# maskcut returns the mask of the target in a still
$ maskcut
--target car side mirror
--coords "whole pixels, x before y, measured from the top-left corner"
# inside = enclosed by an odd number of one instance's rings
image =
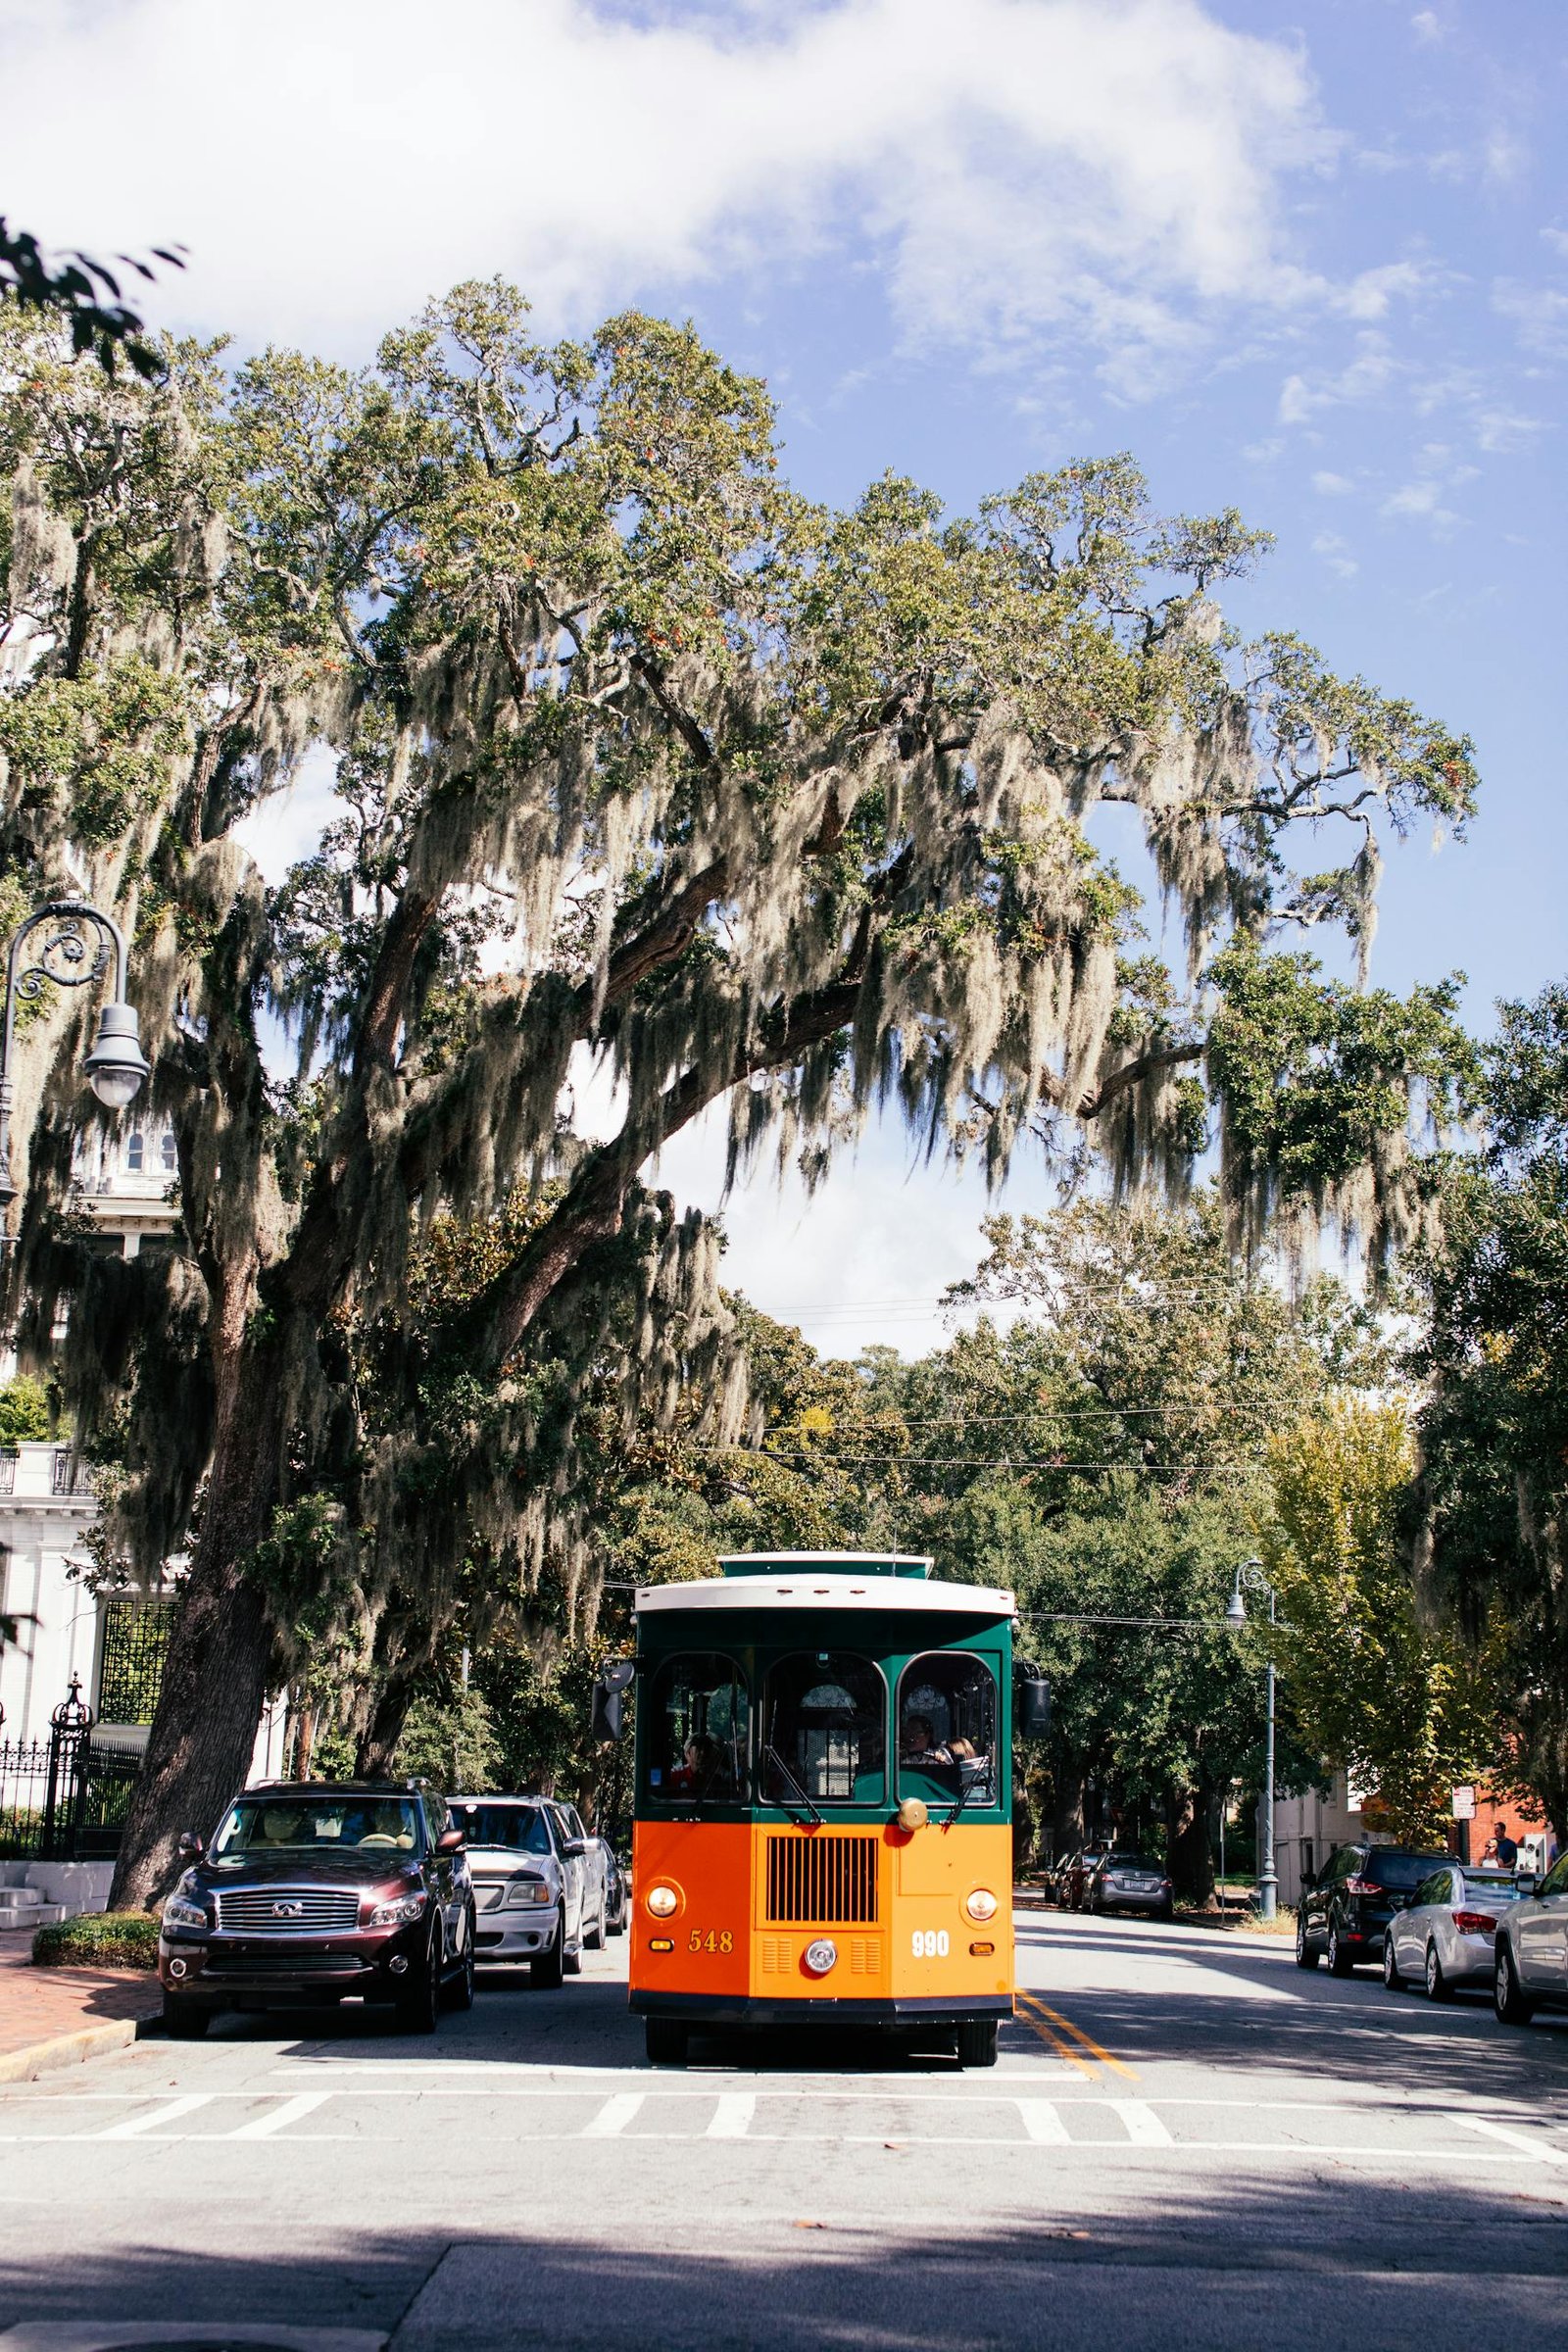
[[[635,1659],[622,1659],[607,1664],[595,1679],[592,1691],[590,1734],[596,1741],[618,1741],[624,1737],[626,1696],[636,1673]]]
[[[177,1851],[181,1857],[191,1861],[198,1861],[203,1857],[205,1850],[204,1840],[198,1834],[188,1831],[181,1835],[177,1842]]]
[[[434,1850],[438,1856],[450,1856],[465,1850],[466,1840],[464,1833],[460,1828],[449,1828],[440,1835],[436,1841]]]
[[[579,1838],[569,1838],[563,1842],[562,1851],[566,1858],[582,1858],[586,1852],[586,1840]]]
[[[1533,1896],[1537,1894],[1540,1884],[1539,1875],[1533,1872],[1520,1872],[1516,1878],[1516,1885],[1521,1896]]]
[[[1052,1717],[1052,1692],[1049,1681],[1033,1669],[1025,1668],[1018,1675],[1015,1695],[1016,1726],[1019,1734],[1028,1738],[1043,1737],[1050,1732]]]

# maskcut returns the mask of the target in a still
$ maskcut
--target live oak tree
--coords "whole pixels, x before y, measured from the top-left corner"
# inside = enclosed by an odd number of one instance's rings
[[[134,991],[178,1146],[178,1247],[119,1265],[90,1258],[69,1214],[77,1008],[62,1004],[25,1040],[17,1137],[27,1193],[10,1277],[40,1350],[62,1292],[74,1291],[68,1370],[83,1428],[119,1458],[113,1533],[145,1573],[183,1552],[189,1569],[113,1899],[145,1900],[168,1875],[179,1830],[211,1819],[244,1770],[264,1696],[341,1617],[416,1588],[438,1599],[474,1556],[522,1594],[553,1565],[567,1615],[592,1611],[595,1546],[572,1468],[576,1389],[616,1366],[630,1411],[708,1380],[720,1440],[741,1428],[710,1230],[642,1185],[655,1146],[727,1099],[734,1168],[767,1146],[818,1167],[876,1103],[893,1102],[933,1150],[973,1149],[999,1173],[1021,1136],[1093,1140],[1124,1184],[1182,1176],[1215,1108],[1227,1202],[1240,1230],[1270,1209],[1348,1216],[1382,1248],[1409,1217],[1408,1114],[1447,1082],[1448,999],[1364,1000],[1270,943],[1282,925],[1370,933],[1381,835],[1466,819],[1476,788],[1469,743],[1324,663],[1295,636],[1237,642],[1214,595],[1263,545],[1235,515],[1160,518],[1125,457],[1031,476],[966,520],[891,475],[844,514],[812,507],[782,480],[769,397],[680,327],[628,313],[585,342],[541,347],[510,288],[466,285],[354,370],[273,350],[225,372],[218,347],[169,346],[158,382],[131,383],[5,314],[0,457],[12,488],[0,738],[6,912],[70,884],[116,907],[134,932]],[[520,1187],[543,1205],[446,1330],[475,1388],[423,1400],[411,1364],[390,1428],[369,1426],[358,1375],[368,1334],[402,1310],[411,1259],[435,1217],[490,1218]],[[239,830],[319,744],[337,759],[343,816],[279,889],[266,887]],[[1133,808],[1187,943],[1176,970],[1142,942],[1137,898],[1085,829],[1104,803]],[[595,1056],[618,1084],[616,1132],[595,1141],[574,1124],[571,1085]],[[1344,861],[1304,873],[1292,846],[1328,826]],[[289,1513],[322,1494],[332,1513],[295,1544]],[[298,1050],[288,1082],[268,1061],[274,1015]]]
[[[1418,1572],[1436,1599],[1453,1609],[1475,1642],[1490,1634],[1496,1647],[1505,1740],[1488,1763],[1543,1808],[1561,1836],[1568,1832],[1568,987],[1556,982],[1532,1002],[1504,1004],[1496,1038],[1484,1051],[1479,1093],[1484,1124],[1482,1150],[1444,1168],[1439,1230],[1414,1263],[1421,1326],[1411,1367],[1425,1390],[1418,1421],[1421,1466],[1407,1509],[1407,1536]]]

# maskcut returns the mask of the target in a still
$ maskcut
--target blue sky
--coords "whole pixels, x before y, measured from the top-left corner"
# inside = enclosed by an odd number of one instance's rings
[[[1031,468],[1124,446],[1141,458],[1161,506],[1192,511],[1234,501],[1280,541],[1258,577],[1228,601],[1244,626],[1295,626],[1331,657],[1474,734],[1486,791],[1469,842],[1390,855],[1373,978],[1396,988],[1462,966],[1471,1020],[1564,972],[1568,800],[1563,784],[1563,365],[1568,356],[1567,13],[1551,0],[822,0],[822,5],[599,7],[576,0],[272,0],[262,15],[202,0],[0,0],[0,67],[9,87],[5,210],[49,237],[109,247],[183,237],[191,270],[160,299],[170,321],[368,356],[376,332],[455,276],[505,270],[535,296],[545,328],[578,328],[625,302],[689,315],[733,361],[766,374],[780,402],[791,473],[811,494],[843,502],[888,466],[931,483],[957,509]],[[807,1325],[825,1345],[930,1337],[931,1312],[871,1302],[930,1298],[973,1260],[977,1189],[910,1170],[900,1139],[877,1136],[811,1207],[759,1187],[729,1207],[733,1272],[778,1312],[834,1303]],[[698,1137],[667,1155],[664,1175],[684,1196],[713,1199],[715,1145]],[[1039,1179],[1021,1169],[1007,1204],[1037,1204]],[[77,135],[58,131],[68,89]]]

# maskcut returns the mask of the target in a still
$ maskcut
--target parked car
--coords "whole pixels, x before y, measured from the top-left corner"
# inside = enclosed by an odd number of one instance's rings
[[[1461,1865],[1455,1861],[1434,1872],[1414,1889],[1408,1905],[1396,1913],[1384,1935],[1383,1978],[1390,1990],[1411,1981],[1420,1983],[1431,2000],[1442,2001],[1459,1984],[1492,1982],[1497,1927],[1505,1907],[1521,1899],[1517,1873]]]
[[[433,2032],[444,2000],[466,2009],[474,1998],[474,1903],[462,1830],[450,1822],[444,1798],[416,1784],[275,1784],[249,1788],[232,1801],[208,1845],[190,1832],[179,1842],[190,1863],[164,1907],[158,1961],[166,2029],[176,2038],[199,2037],[217,2012],[334,2003],[348,1997],[389,2003],[404,2030]]]
[[[618,1936],[626,1932],[629,1919],[629,1878],[610,1839],[598,1839],[604,1847],[608,1934]]]
[[[1517,1873],[1519,1899],[1505,1910],[1498,1925],[1494,1956],[1494,2000],[1498,2021],[1510,2024],[1526,2024],[1538,2006],[1568,2007],[1568,1855],[1565,1851],[1543,1880],[1529,1873]]]
[[[1174,1912],[1172,1884],[1161,1863],[1146,1855],[1113,1849],[1102,1857],[1088,1879],[1085,1899],[1088,1909],[1099,1916],[1114,1910],[1135,1910],[1169,1920]]]
[[[532,1984],[554,1990],[565,1975],[580,1972],[589,1879],[584,1841],[571,1834],[564,1809],[541,1796],[459,1795],[450,1801],[467,1840],[477,1918],[475,1954],[480,1965],[528,1963]]]
[[[1296,1965],[1314,1970],[1325,1953],[1332,1975],[1348,1976],[1354,1967],[1381,1960],[1385,1934],[1396,1913],[1407,1907],[1418,1886],[1451,1858],[1445,1854],[1375,1845],[1363,1840],[1334,1849],[1318,1876],[1303,1886],[1297,1917]]]
[[[1056,1899],[1059,1907],[1081,1910],[1090,1877],[1109,1849],[1102,1843],[1097,1843],[1080,1850],[1063,1864],[1058,1875]]]
[[[587,1948],[604,1949],[608,1936],[609,1886],[605,1840],[589,1835],[575,1806],[552,1798],[551,1803],[561,1829],[566,1852],[578,1861],[582,1878],[581,1907],[583,1943]]]

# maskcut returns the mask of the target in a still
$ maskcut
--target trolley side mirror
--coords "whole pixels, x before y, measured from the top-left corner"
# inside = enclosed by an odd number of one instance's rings
[[[1052,1691],[1050,1682],[1035,1670],[1025,1669],[1018,1674],[1015,1694],[1015,1721],[1019,1735],[1026,1738],[1044,1737],[1050,1732],[1052,1719]]]
[[[625,1735],[626,1696],[637,1671],[633,1659],[609,1662],[600,1672],[593,1685],[591,1710],[591,1738],[597,1741],[619,1741]]]

